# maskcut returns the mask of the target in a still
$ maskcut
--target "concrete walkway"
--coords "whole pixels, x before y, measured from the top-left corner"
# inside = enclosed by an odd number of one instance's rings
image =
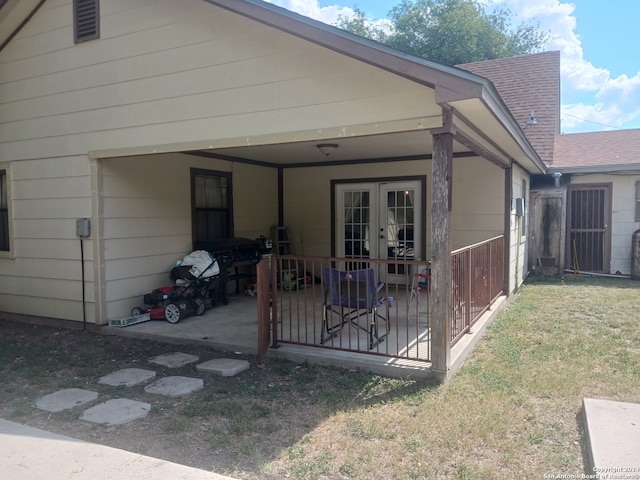
[[[640,404],[585,398],[583,402],[583,408],[587,437],[587,447],[589,455],[587,469],[589,475],[599,474],[602,479],[640,479]]]
[[[149,479],[194,480],[233,480],[233,479],[213,473],[101,445],[93,444],[0,419],[0,470],[3,479],[29,480],[71,479],[84,480],[111,480],[128,479],[145,480]]]

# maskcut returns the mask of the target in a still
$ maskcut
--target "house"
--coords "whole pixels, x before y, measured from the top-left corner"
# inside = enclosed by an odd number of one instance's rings
[[[5,0],[0,7],[0,190],[2,194],[0,236],[0,309],[4,318],[33,319],[99,326],[128,316],[143,294],[166,282],[168,268],[192,250],[197,241],[228,237],[254,238],[269,234],[272,225],[289,225],[297,254],[306,257],[353,257],[355,249],[380,262],[402,262],[402,257],[391,258],[389,199],[406,197],[403,229],[412,232],[412,260],[431,263],[431,369],[444,379],[452,372],[451,316],[456,302],[452,284],[452,251],[500,237],[499,250],[493,253],[492,269],[475,270],[480,283],[487,282],[502,296],[512,293],[527,275],[527,202],[532,176],[545,174],[547,154],[526,129],[534,106],[527,101],[520,111],[504,102],[496,85],[478,73],[417,58],[258,0],[20,0]],[[354,236],[352,208],[365,206],[368,214],[357,219],[360,237]],[[474,275],[464,265],[460,283]],[[557,97],[556,76],[550,97]]]
[[[632,275],[632,265],[638,258],[638,252],[632,241],[633,235],[640,225],[640,129],[566,134],[556,136],[553,163],[549,164],[549,170],[557,177],[556,186],[551,187],[547,181],[534,179],[534,194],[541,199],[564,192],[566,221],[561,223],[564,228],[564,234],[558,237],[559,251],[564,254],[564,267],[569,270],[599,274]],[[536,257],[545,258],[544,248],[536,248]],[[537,258],[531,258],[532,265],[538,265]],[[545,233],[545,229],[541,227],[540,232]]]
[[[625,130],[567,134],[560,134],[559,87],[559,52],[544,52],[539,54],[481,62],[460,66],[492,80],[501,96],[516,118],[525,118],[528,114],[530,121],[522,125],[525,134],[547,167],[546,174],[532,176],[528,210],[529,224],[528,264],[531,270],[546,273],[562,274],[567,270],[599,274],[630,275],[633,262],[634,250],[632,243],[633,233],[640,228],[640,212],[638,204],[640,197],[640,130]]]

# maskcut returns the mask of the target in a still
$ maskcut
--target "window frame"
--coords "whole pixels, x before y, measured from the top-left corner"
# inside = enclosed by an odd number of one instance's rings
[[[0,172],[4,174],[4,187],[6,198],[6,207],[0,207],[0,210],[6,210],[6,224],[2,225],[6,229],[7,235],[8,249],[0,249],[0,258],[12,258],[13,254],[14,239],[12,233],[12,206],[11,183],[11,174],[8,165],[0,163]],[[0,176],[0,183],[2,180],[2,176]],[[0,185],[0,191],[2,188]]]
[[[228,230],[228,237],[218,237],[221,238],[230,238],[234,237],[233,195],[232,186],[232,173],[230,172],[193,168],[192,168],[190,170],[191,184],[192,236],[192,243],[195,247],[197,243],[217,240],[213,238],[199,239],[197,235],[198,228],[196,223],[199,211],[202,209],[196,207],[196,178],[200,176],[226,178],[227,182],[227,208],[217,210],[226,211]]]

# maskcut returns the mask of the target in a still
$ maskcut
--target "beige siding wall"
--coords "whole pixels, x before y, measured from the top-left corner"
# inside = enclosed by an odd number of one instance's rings
[[[431,249],[431,160],[393,163],[377,163],[326,168],[316,167],[285,170],[285,220],[291,231],[297,253],[308,255],[331,255],[331,212],[329,207],[331,200],[331,180],[353,179],[359,181],[404,176],[427,175],[425,220],[426,221],[426,251],[422,257],[429,258]],[[453,249],[459,248],[500,235],[504,232],[504,171],[483,159],[475,157],[471,158],[454,159],[452,227]]]
[[[640,182],[640,175],[592,175],[576,175],[572,177],[571,184],[612,183],[612,210],[611,233],[611,257],[610,272],[614,274],[618,272],[627,275],[631,273],[631,255],[632,235],[640,226],[640,222],[635,221],[636,189],[636,182]]]
[[[127,317],[134,306],[141,305],[144,293],[169,283],[168,271],[191,250],[191,212],[190,167],[232,172],[235,236],[255,238],[261,234],[268,235],[270,226],[277,223],[277,169],[176,154],[103,159],[98,167],[100,207],[99,224],[94,224],[92,238],[84,240],[86,311],[87,321],[91,323]],[[92,186],[90,164],[87,158],[76,158],[15,162],[11,165],[13,218],[13,258],[0,257],[0,311],[79,321],[83,319],[80,240],[75,235],[75,219],[92,217]],[[105,304],[102,313],[95,302],[99,291],[104,291]],[[102,258],[99,262],[93,252],[100,244],[103,248]],[[104,266],[103,270],[93,268],[94,259]]]
[[[146,148],[145,153],[176,150],[175,146],[201,148],[231,138],[244,145],[251,137],[331,128],[437,115],[441,113],[428,90],[410,82],[218,8],[200,0],[114,0],[101,4],[101,39],[73,45],[71,0],[49,0],[0,54],[0,96],[3,112],[0,140],[3,158],[15,159],[67,156],[108,149]]]
[[[410,176],[427,176],[427,192],[422,193],[427,196],[427,207],[426,211],[427,225],[431,224],[430,197],[431,160],[392,163],[376,163],[356,165],[286,169],[284,174],[285,186],[284,196],[285,210],[285,223],[290,229],[296,254],[327,256],[331,254],[331,180],[344,180],[365,181],[372,179],[379,181],[384,178]],[[427,250],[430,250],[430,238],[427,237]]]
[[[142,296],[153,289],[170,283],[168,273],[175,263],[191,251],[191,209],[190,168],[195,167],[218,171],[232,172],[235,236],[252,238],[269,233],[269,227],[277,222],[277,169],[248,165],[178,154],[165,154],[149,156],[107,159],[102,162],[104,255],[104,281],[107,319],[125,318],[134,306],[142,305]]]
[[[504,233],[504,170],[485,160],[477,157],[454,159],[452,225],[453,249],[465,247]]]
[[[93,216],[97,238],[84,241],[87,279],[88,320],[97,322],[126,315],[144,292],[167,282],[167,269],[190,248],[189,166],[233,171],[235,234],[251,238],[269,232],[269,227],[277,222],[277,170],[192,157],[176,159],[172,155],[98,160],[96,171],[102,172],[91,178],[92,152],[117,151],[149,154],[218,146],[253,145],[275,136],[281,141],[294,140],[297,131],[314,132],[380,122],[436,116],[441,113],[430,92],[405,80],[197,0],[114,0],[101,3],[101,39],[76,45],[72,41],[72,0],[48,0],[10,43],[0,52],[0,158],[8,167],[12,179],[13,259],[0,257],[0,310],[76,320],[82,319],[79,240],[75,236],[75,219]]]
[[[510,238],[509,287],[509,291],[511,292],[521,285],[525,278],[529,268],[528,263],[528,247],[527,234],[529,226],[529,207],[530,175],[524,170],[515,164],[512,169],[512,192],[510,222]],[[516,200],[520,198],[525,198],[525,209],[524,216],[518,216],[516,210]],[[526,192],[522,190],[526,186]],[[526,185],[522,184],[526,181]]]
[[[11,242],[12,246],[12,258],[6,256],[0,257],[0,311],[77,320],[82,320],[82,270],[80,241],[76,235],[76,218],[92,217],[91,198],[91,171],[87,157],[70,157],[63,159],[49,159],[15,162],[9,167],[12,182],[10,207],[13,217]],[[92,240],[83,240],[84,249],[87,303],[92,304],[94,300],[94,288],[92,262],[94,257]],[[87,319],[93,321],[93,310],[87,307]]]

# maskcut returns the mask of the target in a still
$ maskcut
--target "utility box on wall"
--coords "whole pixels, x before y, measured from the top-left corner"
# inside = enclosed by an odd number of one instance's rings
[[[529,264],[532,270],[541,274],[554,275],[563,274],[565,266],[566,211],[566,189],[546,189],[544,190],[531,190],[529,212],[531,221],[530,228]]]

